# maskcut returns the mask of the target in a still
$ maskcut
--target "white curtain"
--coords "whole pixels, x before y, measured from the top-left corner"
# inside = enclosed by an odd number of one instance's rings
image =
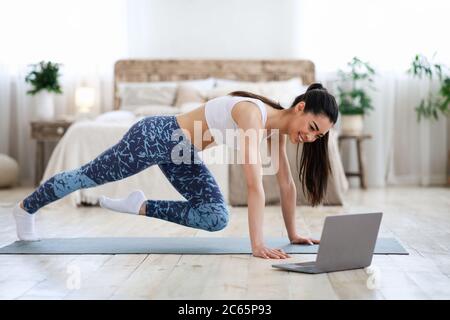
[[[398,75],[393,79],[395,92],[387,97],[389,105],[393,107],[392,114],[394,120],[390,131],[393,135],[393,144],[390,151],[391,156],[388,163],[387,182],[393,184],[433,185],[446,183],[447,158],[448,150],[447,132],[448,128],[447,123],[449,119],[441,116],[438,121],[432,120],[417,122],[417,115],[412,110],[421,99],[425,98],[429,89],[436,93],[438,87],[436,81],[431,84],[427,81],[411,80],[405,75]]]
[[[374,84],[377,90],[371,93],[375,110],[365,117],[365,131],[374,137],[365,143],[368,181],[369,186],[380,187],[389,184],[406,184],[423,185],[442,184],[446,182],[448,143],[448,119],[441,116],[439,122],[427,120],[417,123],[415,108],[430,86],[427,81],[414,80],[405,73],[411,61],[416,53],[424,54],[431,58],[436,52],[436,61],[450,66],[450,44],[448,40],[450,2],[442,0],[405,0],[391,1],[387,0],[371,1],[349,0],[336,1],[330,0],[301,0],[298,9],[299,15],[296,28],[300,30],[296,50],[301,57],[309,58],[316,63],[317,78],[331,88],[336,84],[336,72],[338,68],[345,68],[347,62],[355,55],[368,62],[377,70]],[[355,169],[356,161],[354,147],[347,147],[343,160],[349,170]],[[437,87],[433,84],[432,89],[436,91]]]
[[[86,85],[96,88],[96,102],[93,111],[98,113],[112,108],[113,95],[112,82],[113,65],[116,60],[127,56],[126,0],[93,1],[87,0],[44,0],[36,1],[28,0],[0,1],[0,37],[1,41],[0,58],[0,152],[8,154],[18,161],[20,168],[20,181],[25,185],[33,184],[35,143],[30,138],[30,121],[34,119],[35,98],[25,93],[29,88],[24,79],[30,69],[29,65],[45,59],[62,64],[60,80],[64,94],[55,97],[56,116],[72,115],[76,112],[74,104],[74,93],[77,86]]]

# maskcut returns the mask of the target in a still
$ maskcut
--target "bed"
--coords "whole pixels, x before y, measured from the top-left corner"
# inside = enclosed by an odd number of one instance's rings
[[[111,111],[90,120],[77,121],[70,127],[53,152],[45,171],[42,182],[59,172],[76,168],[91,160],[118,141],[133,123],[145,116],[156,114],[175,114],[192,109],[208,99],[238,89],[247,90],[263,94],[277,100],[287,107],[295,95],[314,81],[314,63],[306,60],[167,60],[144,59],[117,61],[114,68],[114,105]],[[182,198],[165,178],[157,166],[153,166],[135,175],[118,182],[109,183],[92,188],[75,191],[53,205],[64,205],[97,204],[99,196],[124,197],[133,189],[142,189],[149,199],[159,199],[176,200]],[[246,189],[241,166],[233,164],[223,164],[221,160],[228,153],[225,145],[203,151],[202,155],[217,181],[225,197],[230,205],[246,205]],[[332,156],[333,177],[331,179],[324,204],[342,205],[342,195],[348,187],[337,150],[337,135],[334,131],[330,140],[330,152]],[[280,200],[274,176],[263,176],[267,203],[276,203]],[[296,146],[288,145],[288,151],[292,169],[296,175]],[[297,184],[299,204],[308,204],[301,192],[301,187]]]

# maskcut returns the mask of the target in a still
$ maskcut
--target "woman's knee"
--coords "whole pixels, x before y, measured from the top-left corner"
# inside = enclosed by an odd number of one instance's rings
[[[217,205],[220,209],[216,215],[216,218],[214,222],[211,226],[210,231],[215,232],[213,231],[218,231],[222,230],[228,225],[229,219],[229,212],[227,207],[225,203],[219,203],[221,204],[217,204]]]
[[[228,224],[229,220],[229,213],[228,208],[225,202],[219,202],[215,203],[202,204],[195,209],[197,212],[196,216],[198,217],[199,227],[204,230],[212,232],[223,230]]]

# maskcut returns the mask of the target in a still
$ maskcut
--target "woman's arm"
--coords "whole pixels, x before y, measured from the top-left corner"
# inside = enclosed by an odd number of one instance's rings
[[[262,181],[262,172],[261,159],[259,149],[261,139],[259,130],[263,128],[260,112],[256,105],[250,102],[243,101],[236,104],[232,111],[232,115],[239,127],[240,131],[239,139],[242,164],[247,184],[248,198],[248,217],[250,237],[253,255],[264,258],[284,258],[289,257],[282,250],[266,248],[264,244],[263,227],[264,218],[265,196]]]
[[[292,176],[286,152],[286,135],[274,135],[269,140],[269,150],[272,144],[272,139],[277,139],[279,144],[279,149],[278,156],[276,155],[272,156],[274,160],[272,161],[277,161],[278,169],[276,176],[280,191],[281,204],[283,217],[289,239],[291,240],[296,237],[295,215],[296,207],[296,188]]]
[[[277,139],[279,146],[278,156],[274,155],[273,160],[278,162],[278,170],[276,175],[280,190],[281,205],[283,217],[289,239],[291,243],[300,244],[312,244],[319,243],[319,241],[311,238],[301,237],[297,234],[295,220],[297,192],[290,168],[289,162],[286,151],[286,135],[275,135],[269,139],[269,151],[271,148],[272,139]]]

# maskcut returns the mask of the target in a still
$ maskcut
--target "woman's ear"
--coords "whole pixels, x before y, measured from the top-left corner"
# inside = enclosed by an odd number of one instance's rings
[[[295,110],[296,112],[303,111],[305,107],[305,103],[306,102],[302,101],[300,102],[295,106]]]

